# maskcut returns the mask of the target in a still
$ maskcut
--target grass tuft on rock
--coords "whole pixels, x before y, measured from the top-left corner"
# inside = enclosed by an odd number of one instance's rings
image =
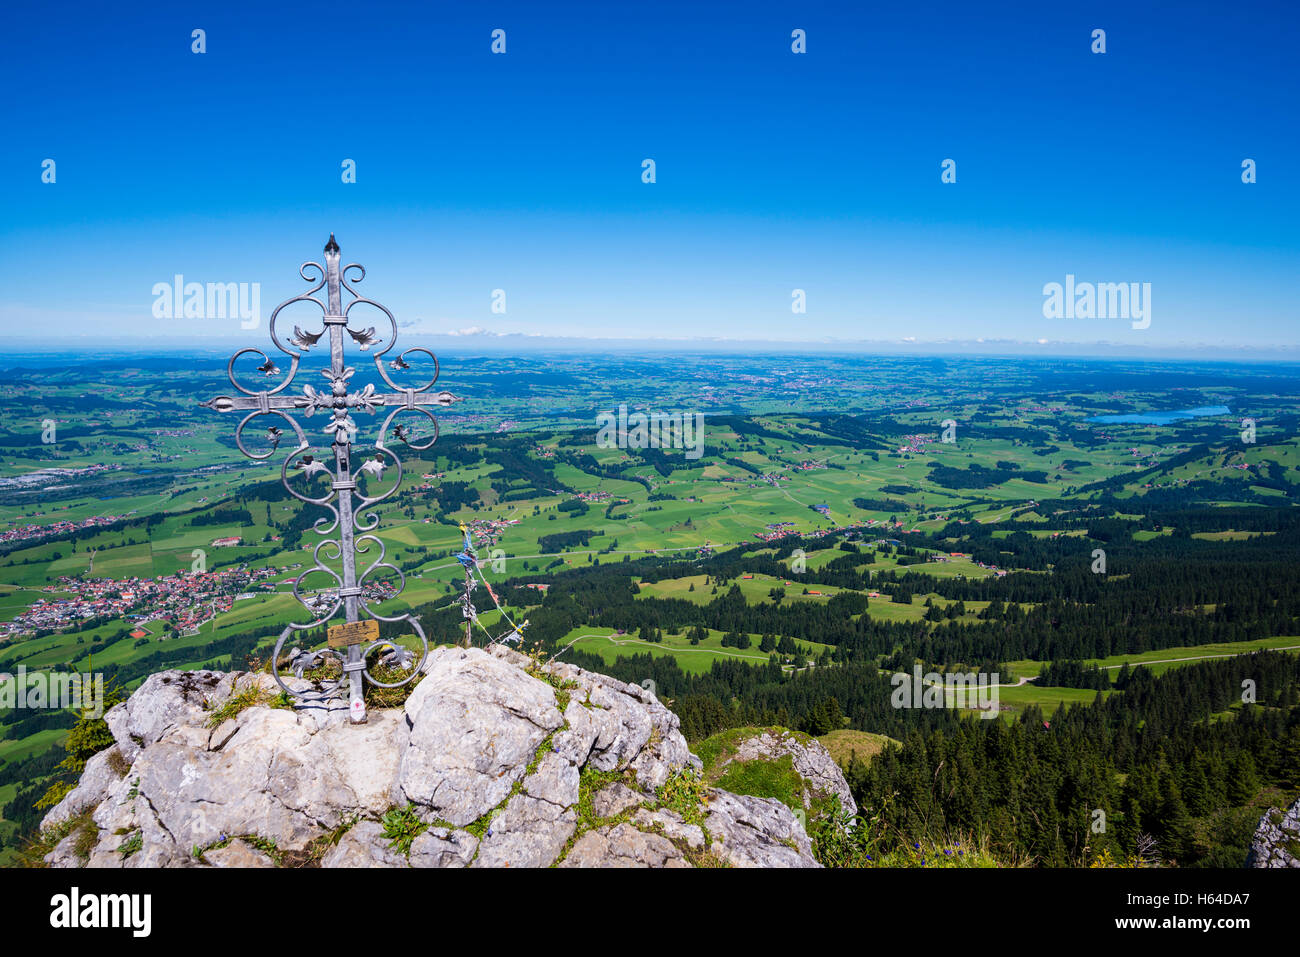
[[[249,708],[269,705],[272,699],[271,695],[259,685],[253,685],[231,695],[220,706],[212,708],[206,725],[214,730],[226,721],[234,718]]]
[[[409,857],[411,846],[414,840],[430,826],[420,818],[414,805],[409,803],[404,807],[395,807],[382,814],[381,821],[385,837],[389,839],[389,845],[403,855]]]

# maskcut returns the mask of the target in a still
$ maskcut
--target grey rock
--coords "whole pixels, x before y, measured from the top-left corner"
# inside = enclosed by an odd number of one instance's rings
[[[687,867],[691,866],[677,847],[666,838],[656,834],[646,833],[625,822],[617,825],[598,828],[583,834],[558,866],[564,868],[606,868]]]
[[[234,839],[228,845],[205,852],[204,859],[208,865],[223,868],[259,868],[274,867],[275,863],[266,853],[239,839]]]
[[[233,687],[234,676],[227,673],[208,671],[183,672],[169,671],[152,675],[124,702],[115,706],[103,716],[124,757],[130,762],[140,748],[157,742],[169,731],[180,726],[203,727],[208,701],[227,699]]]
[[[658,789],[679,769],[689,767],[698,772],[701,768],[701,761],[690,752],[685,740],[680,731],[680,721],[677,715],[665,707],[647,691],[631,685],[641,694],[641,701],[651,716],[652,734],[647,746],[629,763],[640,785],[650,790]]]
[[[110,846],[106,835],[123,834],[136,830],[136,801],[131,792],[131,778],[129,775],[114,784],[94,811],[91,818],[100,830],[101,840],[97,850],[116,850],[117,843]],[[93,854],[90,866],[96,866]]]
[[[478,649],[441,648],[430,654],[425,666],[426,676],[409,697],[403,710],[411,727],[409,745],[402,756],[393,793],[394,803],[414,802],[430,809],[432,814],[460,828],[476,820],[502,802],[523,775],[541,741],[563,724],[552,687],[509,663]]]
[[[117,850],[117,845],[110,847],[104,847],[101,842],[91,853],[84,866],[89,869],[120,869],[132,866],[134,854],[129,858],[124,858],[121,852]]]
[[[525,792],[531,796],[551,803],[563,808],[575,805],[579,799],[580,770],[556,752],[549,752],[542,759],[533,773],[524,778],[523,785]]]
[[[110,762],[122,756],[115,745],[88,758],[82,775],[77,784],[67,795],[46,814],[41,824],[41,830],[53,827],[96,807],[104,800],[122,778],[110,768]]]
[[[375,821],[364,821],[356,824],[343,834],[337,844],[321,858],[320,867],[325,868],[341,868],[407,867],[408,862],[405,856],[390,846],[382,826]]]
[[[44,860],[51,868],[70,868],[83,866],[84,862],[76,853],[75,848],[79,835],[74,831],[60,841],[49,854],[45,856]]]
[[[624,692],[612,689],[601,683],[594,683],[591,689],[590,699],[596,709],[591,712],[596,723],[597,733],[589,763],[596,769],[602,771],[620,770],[628,767],[650,740],[653,724],[650,714],[640,703]]]
[[[563,715],[567,726],[555,734],[552,742],[554,751],[576,766],[580,767],[586,764],[589,758],[598,733],[597,723],[590,710],[577,700],[571,699]]]
[[[253,834],[273,839],[284,850],[302,849],[314,837],[356,815],[377,815],[389,807],[388,795],[407,731],[397,712],[376,712],[366,726],[329,728],[312,736],[291,711],[252,707],[239,716],[240,730],[218,753],[181,745],[168,738],[143,751],[132,772],[139,779],[139,794],[158,823],[160,841],[170,839],[175,854],[194,846],[207,846],[226,835]]]
[[[563,809],[549,802],[536,799],[525,794],[517,794],[507,803],[502,811],[494,817],[482,839],[473,867],[546,867],[555,861],[576,828],[577,814],[573,808]]]
[[[139,795],[157,823],[159,841],[169,841],[177,850],[208,846],[228,835],[254,834],[276,840],[284,848],[302,847],[316,832],[315,822],[275,799],[274,790],[296,794],[299,786],[312,782],[312,796],[328,790],[330,799],[342,799],[329,769],[294,772],[307,748],[308,738],[288,711],[264,711],[243,715],[245,733],[238,735],[222,752],[211,752],[164,741],[143,750],[132,771],[139,781]]]
[[[160,739],[161,742],[174,744],[193,749],[207,749],[211,736],[211,730],[204,726],[182,725],[167,730]]]
[[[592,798],[592,811],[597,818],[613,817],[646,801],[647,797],[618,781],[595,793]]]
[[[1300,848],[1300,799],[1284,813],[1280,809],[1270,808],[1262,817],[1250,844],[1245,864],[1249,868],[1300,868],[1300,858],[1293,849]]]
[[[403,756],[407,751],[410,729],[401,712],[396,710],[372,710],[365,725],[355,725],[345,722],[330,725],[312,737],[312,746],[304,767],[314,767],[318,780],[327,777],[319,771],[332,768],[346,794],[343,810],[378,816],[391,806],[391,791]],[[286,804],[300,806],[319,820],[334,820],[338,815],[286,792],[279,795]]]
[[[737,867],[820,867],[811,852],[811,842],[800,823],[786,806],[776,799],[737,795],[714,789],[711,794],[705,826],[712,839],[710,850],[723,860]]]
[[[702,849],[705,845],[705,836],[702,828],[697,825],[687,823],[676,813],[668,809],[660,809],[653,811],[643,808],[633,815],[632,822],[643,830],[660,832],[665,837],[674,842],[683,842],[693,849]]]
[[[477,838],[465,831],[434,827],[418,835],[411,845],[409,861],[411,867],[452,867],[467,867],[473,859],[479,843]]]
[[[207,745],[208,750],[217,751],[221,750],[239,730],[239,723],[233,719],[228,719],[210,733]]]

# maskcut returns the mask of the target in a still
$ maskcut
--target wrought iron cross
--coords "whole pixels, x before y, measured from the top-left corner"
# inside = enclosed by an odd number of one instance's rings
[[[416,451],[428,450],[438,438],[438,425],[428,406],[447,407],[460,399],[447,391],[431,392],[439,374],[437,358],[429,349],[413,348],[396,355],[388,364],[394,370],[409,370],[407,357],[419,353],[433,360],[433,378],[418,388],[400,388],[389,375],[382,360],[396,345],[397,323],[389,309],[359,294],[352,285],[365,278],[365,269],[356,262],[340,268],[340,250],[332,233],[324,251],[325,265],[306,261],[298,272],[313,288],[278,305],[268,318],[271,343],[291,360],[286,379],[271,389],[248,389],[236,378],[235,362],[247,354],[262,358],[258,371],[269,377],[281,374],[272,357],[258,348],[242,348],[231,357],[226,371],[237,396],[217,396],[200,405],[221,412],[246,412],[234,434],[241,453],[255,460],[266,460],[276,453],[283,431],[273,426],[266,431],[271,448],[263,454],[250,451],[244,444],[243,431],[254,418],[271,414],[287,421],[298,441],[281,466],[281,482],[291,495],[305,503],[322,506],[332,514],[317,519],[312,528],[323,537],[338,531],[337,538],[323,538],[312,551],[314,565],[294,581],[294,595],[316,618],[306,623],[290,623],[280,635],[272,656],[272,673],[282,690],[304,701],[317,701],[349,692],[351,722],[366,721],[362,679],[382,688],[401,687],[415,678],[428,653],[428,641],[418,620],[408,613],[386,617],[369,608],[364,589],[367,578],[380,569],[389,569],[400,577],[399,595],[406,581],[401,569],[385,561],[385,545],[373,532],[380,518],[372,511],[363,523],[361,514],[394,494],[401,485],[401,460],[384,445],[393,418],[404,412],[422,413],[433,424],[433,437],[420,444],[401,423],[393,430],[397,438]],[[298,677],[333,657],[342,665],[342,677],[322,682],[320,690],[292,691],[280,677],[279,664],[284,645],[294,633],[321,625],[343,608],[346,623],[329,629],[329,647],[308,653],[295,648],[289,662]],[[372,382],[358,391],[349,391],[349,380],[356,372],[344,362],[345,333],[364,353],[384,343],[373,326],[360,330],[349,327],[350,310],[361,303],[379,309],[389,321],[391,333],[386,346],[371,353],[379,376],[394,391],[378,392]],[[329,382],[328,390],[303,384],[301,395],[287,392],[297,373],[303,352],[309,352],[328,333],[330,364],[322,373]],[[389,410],[375,443],[375,456],[356,466],[352,452],[357,429],[353,414]],[[277,320],[282,309],[299,302],[313,302],[323,311],[323,330],[309,333],[295,324],[292,336],[277,336]],[[289,410],[301,411],[306,419],[320,412],[330,417],[322,431],[331,437],[333,468],[305,452],[314,445]],[[406,648],[378,638],[378,622],[408,622],[423,646],[418,663]],[[308,602],[301,590],[303,580],[316,572],[331,577],[336,587],[324,593],[328,608],[318,615],[320,602]],[[378,495],[363,495],[356,478],[362,472],[381,479],[389,459],[397,471],[393,487]],[[291,466],[306,473],[308,485],[321,473],[332,481],[325,495],[303,494],[288,480]],[[381,664],[402,666],[411,673],[396,682],[381,681],[368,671],[367,657],[378,650]],[[358,576],[355,556],[369,551],[369,542],[378,547],[379,556]],[[341,561],[341,576],[322,561],[321,549],[331,545],[330,561]],[[324,288],[327,294],[324,303],[315,294]],[[343,306],[344,290],[353,298]],[[355,269],[359,273],[352,281],[346,277]]]

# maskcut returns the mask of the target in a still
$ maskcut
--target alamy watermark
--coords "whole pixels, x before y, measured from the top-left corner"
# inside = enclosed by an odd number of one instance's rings
[[[49,672],[39,671],[28,672],[24,665],[19,665],[16,674],[0,671],[0,709],[74,709],[91,718],[101,717],[104,711],[104,679],[102,673]]]
[[[1044,303],[1042,309],[1044,317],[1050,319],[1129,319],[1133,329],[1147,329],[1151,322],[1151,283],[1106,283],[1076,282],[1074,274],[1066,274],[1065,283],[1049,282],[1043,286]]]
[[[182,274],[176,274],[171,283],[159,282],[153,285],[151,293],[154,297],[152,313],[155,318],[166,319],[175,318],[216,319],[239,318],[242,329],[254,329],[260,326],[260,284],[256,282],[208,283],[186,282]]]
[[[101,928],[130,929],[134,938],[150,937],[151,925],[152,896],[147,893],[82,893],[78,886],[72,886],[68,894],[58,893],[50,898],[50,926],[56,929]]]
[[[999,673],[952,672],[941,674],[937,672],[922,673],[921,664],[915,664],[912,674],[897,672],[891,676],[890,682],[894,689],[889,700],[894,708],[921,708],[932,709],[949,708],[981,711],[981,718],[994,718],[1000,714]]]
[[[629,414],[626,405],[620,404],[617,412],[601,412],[596,417],[597,428],[596,445],[600,448],[643,449],[648,448],[685,448],[688,461],[702,457],[704,445],[704,414],[698,413],[636,412]]]

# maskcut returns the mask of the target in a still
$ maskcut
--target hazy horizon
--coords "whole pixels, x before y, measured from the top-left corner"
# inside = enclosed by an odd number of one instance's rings
[[[1137,360],[1207,362],[1275,362],[1281,365],[1300,361],[1300,344],[1262,346],[1197,343],[1146,346],[1104,342],[1029,342],[1009,340],[963,341],[958,340],[914,341],[856,340],[809,341],[756,339],[568,337],[518,334],[484,335],[399,334],[400,347],[433,346],[438,355],[511,354],[528,355],[583,355],[634,352],[652,355],[793,355],[892,356],[997,358],[1039,360]],[[252,330],[244,335],[215,338],[101,337],[71,337],[34,346],[29,337],[18,339],[0,333],[0,368],[18,357],[46,358],[71,351],[80,355],[90,352],[145,358],[152,355],[210,355],[223,358],[241,348],[271,349],[266,330]]]

